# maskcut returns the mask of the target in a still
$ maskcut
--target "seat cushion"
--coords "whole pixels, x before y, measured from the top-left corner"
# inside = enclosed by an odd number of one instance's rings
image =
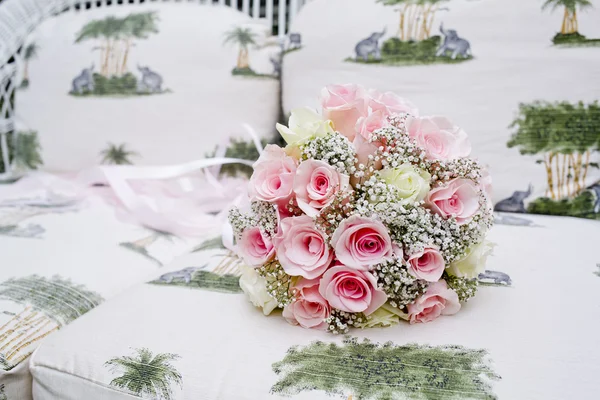
[[[431,323],[350,331],[350,338],[288,325],[280,315],[263,316],[234,285],[236,261],[217,248],[181,257],[151,280],[121,293],[45,341],[31,359],[34,398],[41,400],[96,398],[109,399],[156,398],[159,391],[164,399],[241,399],[294,398],[303,399],[356,398],[365,399],[433,397],[438,398],[517,398],[536,399],[593,398],[600,369],[596,314],[600,311],[597,273],[598,253],[594,247],[600,230],[598,222],[556,217],[503,215],[489,237],[496,243],[495,256],[490,259],[482,280],[478,296],[463,305],[464,309],[452,318],[443,317]]]
[[[589,47],[590,42],[554,45],[552,41],[560,27],[564,8],[542,10],[540,3],[517,0],[454,1],[436,5],[367,0],[315,0],[302,7],[290,30],[302,36],[302,48],[285,54],[282,88],[284,112],[308,105],[320,108],[315,95],[327,84],[357,83],[383,91],[391,91],[413,102],[418,108],[421,115],[445,115],[466,131],[472,143],[474,156],[489,167],[494,181],[494,201],[499,211],[570,215],[600,218],[600,169],[595,167],[600,160],[597,94],[600,78],[593,66],[598,56],[598,47]],[[600,7],[578,10],[579,31],[589,39],[600,38],[600,29],[595,22],[600,16]],[[464,57],[460,51],[454,60],[452,52],[436,55],[443,45],[444,33],[470,48]],[[362,54],[368,54],[368,62],[363,61]],[[374,46],[371,34],[377,39],[383,33]],[[526,28],[507,29],[507,25]],[[578,71],[572,75],[564,71]]]
[[[27,41],[18,75],[21,82],[15,101],[19,132],[29,135],[38,133],[44,169],[55,171],[78,170],[101,163],[170,164],[182,163],[202,158],[231,137],[247,137],[242,123],[247,123],[263,136],[270,135],[279,115],[279,85],[271,58],[277,60],[279,49],[265,24],[231,8],[178,2],[146,2],[62,13],[43,22]]]
[[[31,380],[28,369],[28,357],[46,338],[124,289],[136,283],[145,281],[148,274],[152,274],[164,263],[168,263],[198,244],[123,222],[116,217],[115,211],[100,198],[95,196],[82,199],[55,192],[52,196],[23,198],[10,202],[4,198],[0,200],[0,314],[0,382],[8,399],[31,399]]]

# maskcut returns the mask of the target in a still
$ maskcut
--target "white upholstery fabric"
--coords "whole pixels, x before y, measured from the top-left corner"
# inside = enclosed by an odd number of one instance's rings
[[[27,63],[29,85],[16,93],[17,130],[37,131],[41,142],[43,160],[47,170],[75,170],[98,164],[102,159],[101,153],[109,144],[124,144],[138,155],[129,158],[136,164],[172,164],[195,160],[213,151],[216,145],[228,142],[229,137],[247,137],[241,123],[247,123],[263,136],[271,135],[278,115],[278,80],[268,76],[232,76],[238,55],[238,45],[234,43],[224,44],[225,33],[236,27],[248,28],[254,33],[256,46],[249,44],[249,66],[258,74],[270,75],[274,70],[270,58],[278,49],[266,25],[228,7],[214,7],[192,3],[161,3],[149,2],[77,12],[72,11],[46,19],[28,39],[25,47],[34,42],[37,47],[37,55],[20,64],[22,77]],[[162,77],[162,93],[149,95],[132,93],[107,96],[73,96],[73,80],[86,68],[93,67],[93,73],[101,73],[107,45],[103,36],[75,43],[78,33],[88,22],[114,16],[119,18],[144,12],[155,12],[157,32],[146,34],[147,38],[133,38],[125,61],[125,41],[109,54],[110,69],[102,73],[108,77],[129,72],[140,82],[143,75],[137,66],[147,67]],[[114,46],[115,39],[110,38],[110,46]]]
[[[543,156],[520,155],[518,148],[506,148],[513,129],[509,128],[517,113],[519,104],[540,100],[552,102],[561,101],[590,103],[597,99],[600,78],[595,67],[598,57],[598,47],[563,48],[552,45],[552,38],[559,29],[564,9],[542,11],[541,2],[516,0],[457,0],[439,5],[431,30],[431,35],[439,35],[440,22],[447,29],[455,29],[459,36],[469,41],[474,59],[455,64],[407,65],[402,66],[354,63],[343,60],[355,57],[355,47],[358,42],[385,27],[387,32],[379,43],[397,35],[401,5],[387,6],[373,0],[317,0],[304,5],[289,31],[301,33],[303,48],[284,57],[283,102],[284,112],[308,105],[318,108],[317,95],[321,87],[329,84],[356,83],[383,91],[392,91],[414,103],[423,115],[445,115],[467,132],[473,146],[473,155],[489,166],[494,182],[494,203],[507,198],[517,191],[526,191],[529,185],[533,185],[533,193],[527,201],[546,194],[546,172],[543,165],[535,163]],[[580,32],[590,38],[600,37],[600,7],[594,7],[578,13]],[[600,170],[590,167],[585,184],[589,186],[600,180]],[[600,158],[598,151],[592,153],[592,160],[597,162]]]
[[[9,365],[0,365],[0,383],[6,384],[4,390],[8,399],[26,400],[31,398],[31,381],[26,357],[44,340],[75,318],[88,311],[98,304],[134,284],[145,281],[145,277],[157,270],[161,263],[167,263],[198,244],[176,238],[166,238],[140,227],[124,223],[117,219],[114,211],[99,198],[93,197],[82,203],[67,207],[0,207],[0,361],[5,359]]]
[[[377,343],[391,341],[397,344],[461,345],[471,349],[487,349],[493,362],[492,368],[502,379],[493,384],[492,393],[503,399],[560,400],[567,398],[592,399],[597,397],[597,378],[600,373],[600,349],[597,345],[600,277],[593,274],[600,259],[596,244],[600,229],[598,222],[558,217],[528,216],[523,220],[514,220],[514,215],[502,218],[526,226],[496,225],[489,238],[497,244],[494,255],[488,262],[487,269],[508,273],[512,279],[512,287],[481,287],[476,298],[469,301],[458,314],[429,323],[410,326],[404,322],[391,328],[350,331],[351,336],[366,337]],[[321,332],[288,325],[280,316],[265,316],[251,305],[243,294],[217,293],[200,289],[151,284],[140,284],[105,303],[44,342],[31,359],[34,397],[38,400],[80,400],[85,393],[88,398],[110,400],[134,398],[109,383],[120,374],[105,364],[110,358],[133,355],[134,349],[147,348],[153,353],[173,353],[179,355],[170,363],[182,376],[182,386],[173,383],[171,400],[281,398],[268,392],[279,379],[271,365],[283,359],[289,347],[306,345],[316,340],[339,343],[342,338]],[[175,271],[192,266],[202,266],[210,253],[196,253],[175,261],[169,269]],[[323,391],[304,391],[292,398],[305,399],[330,399]],[[481,398],[458,391],[458,398]],[[351,391],[347,389],[338,398],[347,398]],[[425,365],[406,368],[429,368]]]

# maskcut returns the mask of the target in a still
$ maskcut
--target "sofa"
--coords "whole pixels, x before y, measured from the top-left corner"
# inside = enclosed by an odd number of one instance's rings
[[[597,102],[600,79],[597,70],[600,10],[585,5],[511,0],[448,1],[358,0],[269,1],[117,2],[88,3],[41,0],[6,0],[0,4],[2,101],[0,192],[0,400],[187,399],[435,399],[597,399],[600,351],[597,345],[600,273],[600,109]],[[274,315],[265,317],[243,293],[256,278],[223,241],[224,214],[243,192],[259,147],[277,139],[274,127],[298,107],[319,108],[318,95],[323,86],[349,82],[396,93],[416,104],[421,115],[445,114],[469,133],[475,156],[488,167],[493,180],[496,225],[489,234],[495,250],[478,279],[479,292],[457,316],[415,325],[380,321],[379,327],[339,336],[292,326]],[[201,216],[203,229],[167,231],[160,220],[149,223],[134,212],[113,179],[97,176],[110,163],[127,173],[119,183],[158,166],[200,165],[211,157],[235,159],[227,165],[203,167],[175,185],[144,182],[130,186],[142,195],[184,193],[195,186],[193,201],[207,203]],[[178,204],[169,210],[180,219],[201,217],[188,215]]]

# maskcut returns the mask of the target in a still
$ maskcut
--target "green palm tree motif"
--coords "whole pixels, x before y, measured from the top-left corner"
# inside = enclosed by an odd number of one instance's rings
[[[578,31],[577,9],[584,10],[592,7],[592,3],[588,0],[546,0],[542,6],[544,10],[549,8],[553,11],[560,7],[564,7],[563,19],[560,34],[568,34],[577,33]]]
[[[235,138],[231,138],[228,147],[226,148],[224,156],[230,158],[235,158],[254,161],[258,159],[260,155],[253,141]],[[251,177],[254,168],[244,164],[225,164],[220,167],[219,174],[223,176],[244,176]],[[266,139],[262,139],[261,144],[263,148],[270,142]],[[218,146],[212,153],[207,155],[207,157],[214,157],[218,149]]]
[[[8,399],[4,391],[5,387],[5,385],[4,384],[0,384],[0,400],[8,400]]]
[[[365,339],[362,343],[355,338],[346,337],[342,345],[317,341],[303,348],[294,347],[289,349],[283,360],[273,364],[272,369],[281,378],[272,388],[270,392],[285,395],[293,395],[304,391],[321,390],[330,395],[340,395],[349,399],[348,394],[362,400],[383,400],[400,398],[437,400],[448,399],[496,399],[490,382],[501,378],[491,369],[486,350],[471,349],[453,345],[441,346],[433,346],[410,344],[400,346],[389,342],[382,344],[373,343]]]
[[[88,290],[84,286],[73,283],[69,280],[56,276],[50,278],[34,275],[24,277],[12,278],[0,283],[0,300],[7,301],[23,305],[23,309],[0,327],[0,368],[8,370],[17,365],[32,353],[37,343],[52,332],[71,322],[100,304],[104,300],[98,293]]]
[[[167,232],[164,232],[155,230],[151,230],[152,232],[151,234],[132,242],[123,242],[119,244],[120,246],[133,251],[142,255],[146,257],[161,266],[164,264],[154,257],[150,254],[147,248],[159,239],[163,239],[171,242],[177,237]]]
[[[120,73],[122,74],[127,71],[127,62],[130,49],[133,44],[133,39],[146,39],[153,33],[158,33],[157,23],[158,19],[155,13],[147,12],[148,13],[131,14],[125,18],[124,27],[125,35],[124,33],[125,50],[123,55]]]
[[[398,38],[401,40],[415,40],[419,41],[428,39],[431,35],[435,15],[439,9],[440,4],[449,0],[376,0],[386,6],[401,6],[397,10],[399,13]]]
[[[236,27],[225,33],[225,37],[224,44],[228,44],[230,43],[239,46],[238,59],[237,57],[236,69],[250,69],[248,57],[249,51],[249,46],[256,45],[256,34],[249,28]]]
[[[126,148],[126,144],[122,144],[118,145],[109,143],[107,148],[101,152],[103,164],[128,165],[133,164],[130,157],[139,155],[136,151],[131,151]]]
[[[158,33],[158,29],[157,25],[158,19],[156,12],[144,12],[142,13],[133,13],[123,18],[119,18],[114,16],[109,16],[101,20],[94,20],[89,22],[80,30],[76,36],[75,43],[91,40],[100,41],[100,44],[93,48],[100,51],[100,74],[106,77],[113,75],[120,76],[124,75],[127,71],[127,64],[130,50],[134,44],[134,40],[146,39],[153,33]]]
[[[223,244],[222,238],[221,236],[218,236],[213,238],[204,241],[199,245],[192,249],[191,252],[198,252],[207,250],[218,249],[226,249],[226,248]]]
[[[20,86],[21,88],[25,88],[29,86],[29,64],[30,60],[35,59],[38,54],[39,46],[35,43],[31,43],[24,49],[23,54],[23,58],[24,62],[22,80]]]
[[[106,362],[105,366],[109,367],[112,373],[121,373],[122,375],[112,380],[109,385],[128,390],[135,394],[143,396],[150,396],[154,399],[170,400],[172,395],[172,391],[171,387],[173,384],[182,385],[182,376],[171,363],[181,357],[171,353],[159,353],[155,355],[147,348],[134,349],[135,356],[126,356],[113,358]]]
[[[75,284],[69,280],[56,275],[51,278],[35,275],[24,277],[12,278],[0,283],[0,299],[10,300],[17,303],[30,305],[35,309],[42,312],[62,326],[67,324],[89,311],[101,303],[104,299],[97,293],[86,289],[83,285]]]
[[[12,167],[16,167],[16,169],[35,169],[44,163],[41,157],[41,147],[39,141],[37,131],[20,131],[16,132],[12,132],[0,133],[1,160],[0,165],[0,173],[12,171]]]
[[[36,169],[44,163],[41,157],[41,146],[38,137],[37,131],[22,131],[16,133],[13,140],[14,146],[12,154],[12,161],[18,169]]]
[[[536,101],[531,103],[520,104],[516,117],[509,127],[514,130],[510,139],[507,144],[508,148],[517,147],[522,155],[536,155],[540,158],[537,163],[543,165],[547,178],[547,189],[546,196],[553,200],[559,200],[565,198],[574,198],[585,189],[588,173],[591,168],[599,168],[598,164],[591,161],[591,154],[600,150],[600,132],[597,128],[600,124],[600,105],[597,101],[587,104],[582,102],[574,103],[565,102],[553,103]]]

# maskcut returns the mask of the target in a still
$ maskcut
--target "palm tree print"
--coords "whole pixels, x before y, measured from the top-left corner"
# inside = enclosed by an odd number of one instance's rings
[[[20,131],[16,132],[9,132],[1,134],[2,136],[0,145],[2,148],[2,161],[0,164],[0,173],[5,172],[14,172],[19,170],[36,169],[43,164],[41,153],[41,146],[38,137],[37,131]]]
[[[366,339],[361,342],[356,338],[348,337],[343,340],[343,344],[329,343],[318,341],[303,347],[291,347],[282,360],[272,365],[273,371],[279,376],[279,380],[271,389],[272,393],[285,396],[295,395],[305,391],[320,390],[332,396],[350,400],[354,397],[361,400],[408,399],[495,399],[492,382],[501,378],[491,369],[488,353],[484,350],[452,345],[442,346],[434,346],[411,344],[399,346],[390,342],[383,344],[373,343]]]
[[[519,104],[517,116],[509,126],[513,131],[512,135],[506,146],[510,148],[517,147],[522,155],[535,155],[539,158],[537,163],[544,167],[547,178],[547,189],[546,196],[553,200],[557,200],[565,198],[574,198],[585,190],[588,174],[591,168],[599,168],[598,164],[592,160],[593,153],[600,151],[600,132],[597,128],[600,124],[600,104],[593,102],[588,104],[563,102],[552,103],[540,101]]]
[[[27,88],[29,85],[29,64],[30,60],[35,59],[38,54],[39,46],[35,43],[31,43],[24,49],[23,54],[23,58],[24,62],[22,79],[20,86],[22,88]]]
[[[106,362],[104,365],[110,368],[111,372],[122,374],[110,382],[111,386],[125,389],[137,395],[157,400],[170,400],[172,397],[172,384],[182,387],[182,376],[171,363],[179,358],[178,354],[166,353],[159,353],[155,355],[147,348],[134,349],[134,356],[115,357]]]
[[[149,247],[159,239],[163,239],[172,242],[175,238],[175,236],[167,232],[164,232],[153,230],[152,229],[150,234],[132,242],[123,242],[119,244],[120,246],[133,251],[142,255],[146,257],[161,266],[163,265],[161,261],[152,256],[148,250],[148,246]]]
[[[101,152],[102,160],[102,164],[128,165],[133,164],[130,158],[139,154],[134,151],[128,150],[125,144],[116,145],[116,144],[109,143],[107,148]]]
[[[435,16],[441,3],[449,0],[377,0],[378,2],[388,6],[399,6],[399,14],[398,37],[401,40],[413,40],[420,41],[430,38]]]
[[[23,305],[19,312],[11,313],[7,311],[3,314],[12,315],[10,319],[0,326],[0,369],[8,370],[17,365],[31,354],[39,341],[54,331],[67,324],[94,308],[103,301],[102,297],[98,294],[59,276],[49,278],[34,275],[18,278],[12,278],[0,283],[0,299],[18,305]]]
[[[41,146],[39,140],[37,131],[20,131],[15,134],[13,142],[12,161],[17,169],[35,169],[44,164],[41,155]]]
[[[553,11],[561,7],[565,8],[564,9],[563,17],[560,34],[570,34],[577,33],[578,31],[577,9],[584,10],[593,6],[589,0],[546,0],[541,8],[545,10],[549,8]]]
[[[100,74],[106,77],[114,75],[121,76],[127,72],[127,68],[129,53],[133,45],[135,40],[147,39],[151,34],[158,33],[158,28],[157,26],[158,18],[155,12],[144,12],[142,13],[133,13],[123,18],[118,18],[114,16],[109,16],[101,20],[95,20],[91,21],[84,26],[77,35],[75,43],[91,40],[99,42],[93,50],[99,50],[99,56]]]
[[[236,66],[237,70],[250,69],[248,55],[249,57],[249,46],[256,45],[256,34],[249,28],[236,27],[225,33],[225,37],[224,44],[234,44],[239,46],[239,49]]]
[[[5,384],[0,384],[0,400],[8,400],[8,399],[4,391],[5,386],[3,385]]]

